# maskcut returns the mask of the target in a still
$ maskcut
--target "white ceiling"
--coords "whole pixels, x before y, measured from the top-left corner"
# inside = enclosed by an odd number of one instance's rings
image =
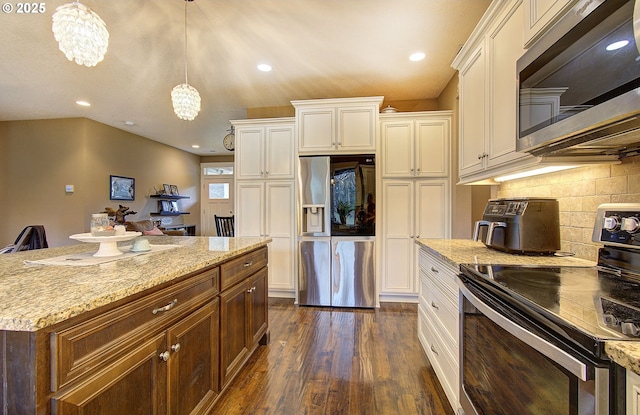
[[[0,121],[72,117],[85,117],[200,155],[227,154],[221,143],[231,120],[246,118],[246,108],[286,106],[293,100],[384,95],[387,101],[435,99],[455,73],[449,64],[460,46],[465,41],[488,6],[490,0],[197,0],[188,4],[188,80],[202,95],[202,109],[195,121],[182,121],[174,115],[170,98],[171,89],[184,81],[184,0],[88,0],[82,1],[104,20],[111,37],[105,60],[91,69],[68,61],[60,51],[51,31],[51,17],[56,7],[71,0],[46,0],[43,14],[2,13],[0,20]],[[426,60],[411,63],[407,56],[416,51],[426,52]],[[274,71],[267,73],[257,71],[256,65],[269,62]],[[79,98],[91,102],[92,107],[84,108],[74,104]],[[134,126],[126,126],[123,121],[134,121]],[[192,149],[192,144],[199,144],[201,149]]]

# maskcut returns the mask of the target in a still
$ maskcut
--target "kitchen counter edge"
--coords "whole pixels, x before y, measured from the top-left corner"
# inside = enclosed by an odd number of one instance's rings
[[[98,265],[84,266],[61,266],[24,264],[24,260],[36,260],[71,254],[96,251],[96,244],[80,244],[0,255],[0,279],[3,289],[0,293],[0,330],[33,332],[176,279],[199,270],[213,267],[234,257],[267,245],[271,238],[172,237],[168,236],[146,237],[152,245],[160,244],[179,245],[175,248],[148,255],[141,255]]]

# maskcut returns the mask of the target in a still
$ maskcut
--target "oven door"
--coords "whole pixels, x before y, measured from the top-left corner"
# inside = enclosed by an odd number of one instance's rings
[[[581,356],[572,354],[554,344],[553,336],[540,327],[540,323],[533,321],[462,274],[458,280],[460,291],[460,402],[466,415],[549,415],[609,415],[609,367],[600,367]]]

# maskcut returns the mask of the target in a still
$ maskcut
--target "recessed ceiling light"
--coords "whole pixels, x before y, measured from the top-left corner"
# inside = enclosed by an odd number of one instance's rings
[[[196,149],[200,148],[200,146],[196,144],[195,144],[191,146],[193,147],[192,148]]]
[[[123,122],[124,124],[128,126],[132,126],[136,125],[136,123],[132,121],[127,120]]]
[[[266,64],[259,64],[257,67],[257,69],[263,72],[269,72],[273,69],[272,68],[270,65]]]
[[[424,59],[426,55],[422,52],[418,52],[411,54],[409,58],[412,61],[417,62],[415,61],[420,61]]]
[[[615,42],[614,42],[608,45],[606,48],[607,51],[613,51],[621,48],[629,44],[629,41],[627,40],[623,40]]]
[[[78,105],[88,107],[92,105],[89,102],[81,100],[77,100],[76,103]]]

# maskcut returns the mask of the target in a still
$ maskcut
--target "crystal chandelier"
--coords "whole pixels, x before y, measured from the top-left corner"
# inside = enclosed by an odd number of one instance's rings
[[[192,121],[198,114],[201,108],[201,99],[197,90],[188,84],[187,57],[187,3],[194,0],[185,0],[185,53],[184,57],[185,75],[185,83],[178,85],[171,90],[171,95],[174,111],[175,113],[180,119]]]
[[[69,60],[88,67],[93,67],[103,59],[108,47],[109,35],[103,20],[92,10],[77,1],[59,6],[52,17],[53,22],[52,29],[55,38],[59,43],[59,48]]]

